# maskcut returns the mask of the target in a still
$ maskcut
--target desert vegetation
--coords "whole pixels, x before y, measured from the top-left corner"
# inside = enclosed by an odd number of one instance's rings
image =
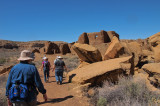
[[[0,78],[0,106],[7,106],[7,100],[5,94],[5,87],[7,80],[7,75],[1,75]]]
[[[69,70],[70,71],[77,68],[80,63],[79,64],[79,60],[78,56],[74,55],[70,56],[65,55],[67,56],[64,56],[64,61],[66,65]]]
[[[95,88],[95,93],[93,97],[92,95],[91,103],[95,106],[156,106],[160,105],[160,101],[159,103],[160,97],[158,93],[151,91],[148,89],[144,78],[136,77],[136,81],[135,78],[130,77],[124,78],[126,77],[121,77],[120,76],[119,81],[116,85],[110,82],[106,81],[104,82],[102,87]]]

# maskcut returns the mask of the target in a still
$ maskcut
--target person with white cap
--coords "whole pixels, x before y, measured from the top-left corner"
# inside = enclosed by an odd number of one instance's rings
[[[37,98],[38,92],[42,93],[43,95],[44,100],[47,101],[46,89],[44,87],[42,83],[38,72],[36,67],[30,63],[33,59],[33,57],[30,51],[28,50],[23,50],[21,53],[20,57],[17,59],[21,62],[20,63],[14,66],[11,70],[9,74],[6,86],[6,95],[8,99],[8,105],[11,106],[13,102],[13,106],[36,106],[37,102]],[[38,90],[37,92],[37,87],[38,89]]]
[[[49,62],[47,57],[43,57],[43,60],[41,70],[43,69],[44,75],[44,81],[47,82],[49,81],[49,72],[51,67],[50,62]]]
[[[56,70],[55,71],[55,76],[57,84],[60,84],[61,86],[63,78],[63,72],[65,68],[67,71],[67,68],[63,60],[61,59],[64,59],[60,56],[57,56],[57,58],[54,62],[53,69],[52,71]]]

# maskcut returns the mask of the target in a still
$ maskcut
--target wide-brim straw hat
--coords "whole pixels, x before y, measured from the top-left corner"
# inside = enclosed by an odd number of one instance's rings
[[[33,58],[32,53],[28,50],[23,50],[21,53],[19,58],[17,59],[21,61],[29,60],[33,60]]]
[[[57,59],[64,59],[60,56],[57,56]]]

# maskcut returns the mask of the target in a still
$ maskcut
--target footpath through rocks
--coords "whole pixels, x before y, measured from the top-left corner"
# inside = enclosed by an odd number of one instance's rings
[[[42,82],[43,83],[45,88],[47,91],[48,101],[46,102],[44,102],[43,97],[41,93],[39,93],[38,97],[39,105],[42,106],[88,106],[87,99],[86,97],[82,96],[82,95],[79,91],[79,94],[74,88],[77,86],[71,83],[67,83],[69,82],[64,78],[63,84],[61,85],[57,85],[55,78],[54,72],[50,71],[50,75],[49,82],[47,83],[44,82],[43,71],[39,70],[39,72]]]

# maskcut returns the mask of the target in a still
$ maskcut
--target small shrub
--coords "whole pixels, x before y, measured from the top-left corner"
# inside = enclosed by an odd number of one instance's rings
[[[106,98],[100,97],[97,103],[97,106],[106,106],[107,102]]]
[[[158,102],[160,100],[160,96],[155,92],[148,90],[147,86],[146,85],[145,80],[143,78],[139,78],[138,81],[135,81],[132,77],[126,78],[122,77],[121,79],[120,77],[118,84],[116,85],[113,84],[108,82],[109,81],[104,82],[103,87],[101,88],[97,88],[97,93],[92,97],[91,102],[93,105],[97,105],[99,106],[99,103],[103,103],[103,105],[102,106],[106,105],[113,106],[141,106],[156,105],[160,105]],[[108,100],[105,102],[103,101]]]
[[[6,61],[6,59],[4,58],[0,58],[0,64],[4,64]]]
[[[0,76],[0,106],[7,106],[7,99],[5,95],[5,86],[7,81],[7,77],[9,76],[5,75],[2,75],[4,76]]]
[[[79,58],[76,56],[64,56],[64,61],[66,65],[69,70],[69,71],[73,70],[77,68],[79,64]]]

